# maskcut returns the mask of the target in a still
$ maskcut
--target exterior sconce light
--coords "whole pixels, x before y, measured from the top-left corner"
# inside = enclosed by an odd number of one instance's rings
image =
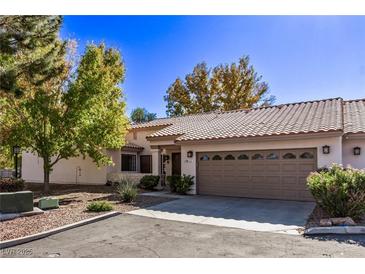
[[[192,158],[193,156],[193,151],[188,151],[187,154],[187,158]]]
[[[357,156],[361,154],[361,148],[359,147],[354,147],[353,150],[353,154]]]
[[[323,154],[330,154],[330,146],[326,145],[322,147],[322,150]]]
[[[18,155],[20,152],[21,148],[17,145],[13,146],[12,150],[14,157],[15,174],[15,178],[19,178],[20,172],[19,173],[18,160]]]
[[[169,155],[165,155],[164,154],[163,159],[164,162],[169,161]]]

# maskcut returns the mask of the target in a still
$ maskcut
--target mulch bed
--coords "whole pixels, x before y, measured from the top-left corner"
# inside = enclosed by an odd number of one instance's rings
[[[319,206],[317,204],[316,206],[311,214],[308,219],[305,227],[306,229],[312,227],[319,227],[320,225],[320,221],[321,219],[330,218],[330,215],[324,210]],[[356,224],[360,226],[365,226],[365,215],[362,219],[357,221]]]
[[[131,203],[123,203],[118,195],[114,192],[114,188],[109,186],[96,186],[74,185],[51,185],[51,192],[50,196],[56,197],[60,199],[60,208],[51,210],[47,210],[44,214],[18,218],[11,220],[1,222],[0,227],[1,235],[0,240],[3,241],[13,239],[30,235],[56,228],[65,225],[70,224],[99,215],[106,213],[104,212],[89,212],[85,209],[90,202],[98,200],[105,200],[110,202],[113,206],[113,211],[126,212],[141,208],[145,208],[150,206],[169,201],[175,199],[167,198],[138,195],[136,200]],[[34,191],[34,200],[36,204],[42,195],[42,184],[27,184],[26,189]]]

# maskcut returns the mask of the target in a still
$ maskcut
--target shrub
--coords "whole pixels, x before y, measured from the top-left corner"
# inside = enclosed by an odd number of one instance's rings
[[[128,203],[134,201],[137,196],[138,193],[137,188],[131,181],[127,179],[123,179],[121,183],[117,187],[117,191],[121,197],[123,201]]]
[[[94,201],[87,206],[87,210],[94,212],[96,212],[109,211],[113,209],[113,207],[109,202],[105,201]]]
[[[333,165],[330,169],[311,173],[307,179],[308,185],[309,188],[318,205],[319,205],[332,217],[351,217],[356,220],[362,217],[365,213],[365,171],[349,168],[345,169],[338,165]]]
[[[138,186],[143,189],[153,190],[158,184],[160,179],[160,176],[150,175],[146,175],[142,177]]]
[[[179,175],[174,175],[172,176],[168,176],[167,179],[168,180],[171,191],[174,192],[181,194],[186,194],[191,188],[191,187],[194,183],[193,178],[194,180],[194,176],[186,175],[181,176]]]
[[[173,175],[171,176],[167,176],[168,185],[169,185],[171,192],[176,192],[176,188],[177,182],[181,180],[181,176],[179,175]]]
[[[1,178],[0,181],[0,192],[15,192],[24,190],[25,186],[24,180],[20,179],[12,178]]]

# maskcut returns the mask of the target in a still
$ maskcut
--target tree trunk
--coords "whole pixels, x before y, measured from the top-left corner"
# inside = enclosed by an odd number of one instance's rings
[[[44,188],[43,190],[45,194],[49,194],[50,190],[49,182],[50,176],[50,170],[49,159],[48,157],[44,157],[43,159],[44,165],[43,163],[44,179]]]

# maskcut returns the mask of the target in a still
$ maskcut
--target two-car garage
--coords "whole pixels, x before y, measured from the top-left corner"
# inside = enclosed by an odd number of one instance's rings
[[[276,199],[296,200],[309,201],[313,200],[311,195],[306,186],[306,178],[310,172],[317,169],[317,152],[315,148],[309,149],[294,149],[272,150],[238,151],[210,152],[201,152],[197,154],[197,194],[228,196]]]

